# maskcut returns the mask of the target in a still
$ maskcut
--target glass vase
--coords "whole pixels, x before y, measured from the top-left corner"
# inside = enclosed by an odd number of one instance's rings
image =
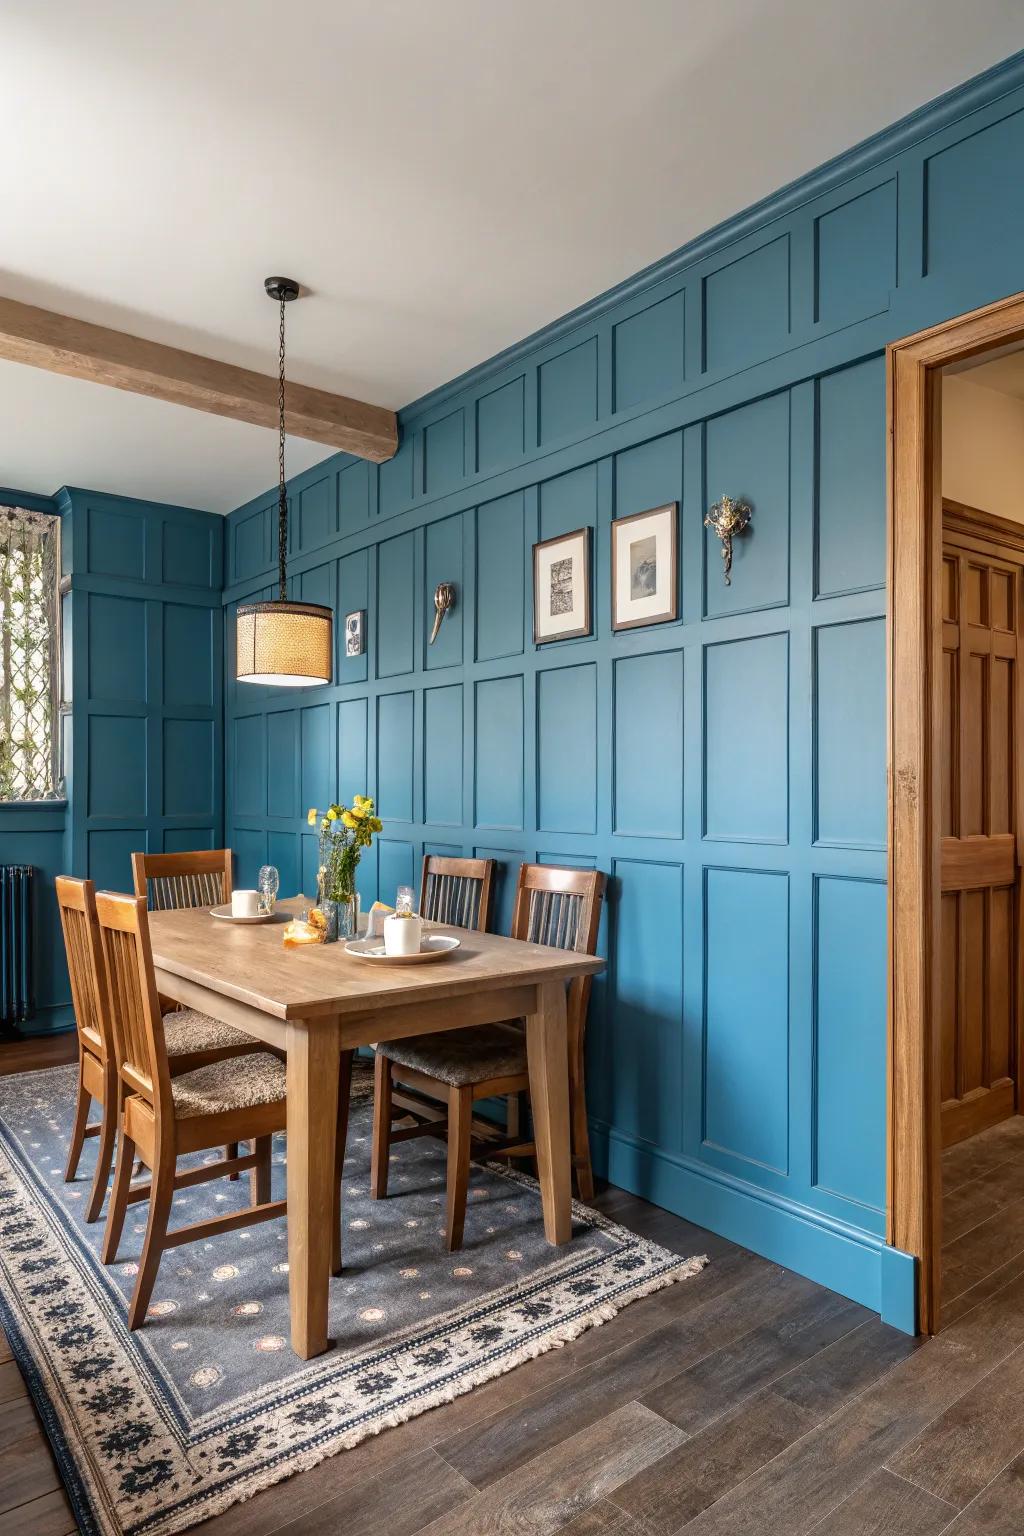
[[[334,900],[327,898],[318,903],[326,921],[325,943],[335,942],[340,939],[345,940],[356,937],[358,926],[358,895],[354,894]]]

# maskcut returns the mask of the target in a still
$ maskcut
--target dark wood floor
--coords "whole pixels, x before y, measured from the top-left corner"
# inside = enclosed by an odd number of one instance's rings
[[[914,1341],[884,1326],[865,1309],[614,1188],[596,1202],[617,1219],[682,1253],[708,1251],[714,1261],[701,1276],[635,1304],[611,1322],[448,1405],[343,1453],[198,1527],[201,1536],[473,1536],[666,1536],[684,1529],[692,1536],[1012,1536],[1024,1533],[1024,1120],[1014,1120],[946,1154],[947,1327],[934,1341]],[[75,1529],[48,1449],[15,1366],[5,1353],[0,1369],[0,1536],[67,1536]],[[66,1042],[45,1049],[4,1048],[0,1070],[24,1070],[67,1055]]]

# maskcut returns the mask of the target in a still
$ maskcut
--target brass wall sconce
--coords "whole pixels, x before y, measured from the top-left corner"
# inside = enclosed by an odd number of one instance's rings
[[[724,579],[726,585],[730,585],[733,553],[733,540],[748,527],[753,509],[746,503],[735,501],[730,497],[724,495],[711,508],[704,520],[705,526],[711,528],[722,541],[721,554],[724,564]]]
[[[447,582],[442,582],[436,587],[434,596],[435,616],[432,630],[429,640],[431,645],[435,642],[440,630],[443,619],[455,604],[456,596],[456,588],[454,584]]]

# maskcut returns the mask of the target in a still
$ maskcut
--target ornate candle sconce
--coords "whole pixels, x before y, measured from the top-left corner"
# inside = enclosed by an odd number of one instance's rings
[[[724,578],[726,586],[731,584],[731,570],[733,554],[733,539],[744,532],[750,521],[752,509],[748,504],[736,501],[724,495],[711,508],[704,520],[706,526],[712,529],[722,541],[721,554],[724,564]]]
[[[432,645],[438,636],[443,619],[455,604],[456,596],[456,588],[454,584],[447,582],[441,582],[436,588],[434,596],[435,616],[432,631],[428,642]]]

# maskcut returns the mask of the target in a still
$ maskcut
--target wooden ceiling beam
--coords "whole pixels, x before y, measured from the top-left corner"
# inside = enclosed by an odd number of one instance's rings
[[[278,418],[278,383],[277,378],[5,298],[0,298],[0,358],[95,382],[264,427],[276,428]],[[286,389],[286,425],[289,433],[375,462],[382,462],[394,456],[398,443],[397,417],[388,409],[291,382]]]

